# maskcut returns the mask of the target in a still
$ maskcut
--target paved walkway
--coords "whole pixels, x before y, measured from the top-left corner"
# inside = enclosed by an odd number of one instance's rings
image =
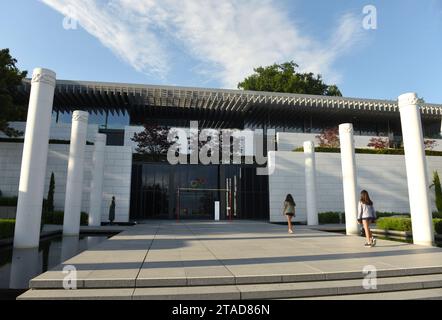
[[[218,285],[262,283],[280,281],[312,281],[341,279],[351,277],[351,273],[360,275],[364,267],[370,265],[385,273],[394,270],[396,275],[402,270],[402,274],[406,275],[410,268],[438,267],[442,269],[442,249],[417,246],[398,242],[379,240],[376,248],[365,248],[363,238],[323,232],[297,226],[294,235],[287,234],[286,227],[262,222],[241,221],[237,222],[182,222],[160,221],[136,226],[66,261],[63,265],[74,265],[78,271],[78,288],[130,288],[148,286]],[[61,287],[64,275],[61,271],[64,266],[60,266],[32,280],[32,286],[37,289],[40,283],[46,288],[51,281],[54,288]]]

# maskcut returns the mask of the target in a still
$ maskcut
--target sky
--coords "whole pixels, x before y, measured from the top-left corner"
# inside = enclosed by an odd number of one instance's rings
[[[300,71],[321,74],[327,84],[337,84],[346,97],[382,99],[396,99],[402,93],[414,91],[427,102],[442,104],[442,0],[204,0],[0,0],[0,48],[9,48],[18,62],[19,68],[31,72],[36,66],[55,70],[58,79],[235,89],[238,83],[253,72],[253,68],[294,60],[300,67]]]

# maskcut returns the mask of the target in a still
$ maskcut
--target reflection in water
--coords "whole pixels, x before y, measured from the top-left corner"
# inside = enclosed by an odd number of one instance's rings
[[[42,265],[39,258],[39,251],[38,247],[33,249],[14,249],[13,254],[11,266],[10,277],[10,282],[9,287],[12,289],[22,289],[28,287],[29,280],[35,277],[41,273],[42,269]]]
[[[68,260],[77,254],[79,250],[79,237],[77,236],[64,236],[62,240],[61,263]]]
[[[55,267],[85,250],[95,246],[109,237],[105,235],[98,236],[65,237],[52,238],[41,242],[39,249],[12,249],[11,247],[0,249],[0,289],[27,289],[29,286],[29,281],[33,278],[46,271]]]

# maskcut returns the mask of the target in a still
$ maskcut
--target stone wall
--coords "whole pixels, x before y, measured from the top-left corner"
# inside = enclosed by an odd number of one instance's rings
[[[408,189],[404,156],[396,155],[377,155],[357,154],[356,159],[358,179],[358,190],[367,189],[373,199],[376,211],[410,213],[408,199]],[[306,205],[304,161],[304,154],[292,152],[275,152],[276,170],[269,178],[270,218],[271,222],[283,222],[285,218],[282,214],[282,204],[288,192],[293,194],[297,205],[297,214],[296,221],[305,222],[307,218],[306,213]],[[340,154],[316,153],[317,175],[317,203],[319,212],[336,211],[344,211],[341,161]],[[429,185],[431,184],[433,171],[437,170],[442,175],[442,157],[427,157]],[[435,209],[434,200],[434,190],[429,189],[433,209]]]
[[[105,151],[104,183],[103,188],[102,218],[106,222],[108,214],[108,210],[112,196],[116,196],[116,221],[125,222],[129,221],[130,196],[132,161],[132,151],[130,147],[122,147],[106,146]],[[4,196],[17,196],[19,185],[23,143],[0,143],[0,189]],[[49,186],[51,173],[54,172],[55,178],[55,188],[54,201],[56,210],[64,210],[67,171],[69,150],[69,145],[56,145],[50,144],[48,154],[48,161],[46,174],[45,193],[46,198]],[[85,155],[84,177],[82,203],[82,211],[89,212],[90,188],[92,176],[91,172],[92,168],[92,161],[94,146],[86,146]]]

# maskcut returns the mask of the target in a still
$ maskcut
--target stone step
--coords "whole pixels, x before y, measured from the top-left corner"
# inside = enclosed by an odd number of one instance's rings
[[[345,296],[389,292],[434,289],[442,289],[442,274],[430,275],[420,275],[384,278],[377,279],[377,288],[367,291],[363,286],[361,279],[355,280],[342,280],[320,281],[289,283],[256,284],[217,286],[193,286],[179,287],[111,289],[81,289],[73,291],[61,290],[33,289],[20,296],[18,300],[40,300],[93,299],[123,299],[146,300],[239,300],[262,299],[278,299]]]
[[[332,296],[320,297],[304,298],[286,299],[289,300],[442,300],[442,288],[438,288],[434,289],[410,290],[405,291],[387,292],[378,293],[358,294],[354,295]]]
[[[138,288],[169,287],[208,286],[260,284],[295,283],[302,282],[329,281],[358,279],[362,279],[366,276],[360,271],[353,271],[326,273],[298,274],[274,275],[248,275],[236,276],[232,275],[224,276],[186,276],[183,270],[178,274],[173,274],[166,269],[158,271],[156,269],[156,274],[146,272],[128,272],[124,278],[116,276],[114,271],[110,270],[99,277],[94,276],[93,271],[79,271],[77,275],[77,287],[87,289],[101,289],[134,287]],[[66,275],[58,270],[53,270],[45,273],[31,280],[30,285],[30,289],[59,289],[63,288],[63,280]],[[429,267],[377,270],[377,277],[382,278],[421,275],[442,274],[442,267]]]

